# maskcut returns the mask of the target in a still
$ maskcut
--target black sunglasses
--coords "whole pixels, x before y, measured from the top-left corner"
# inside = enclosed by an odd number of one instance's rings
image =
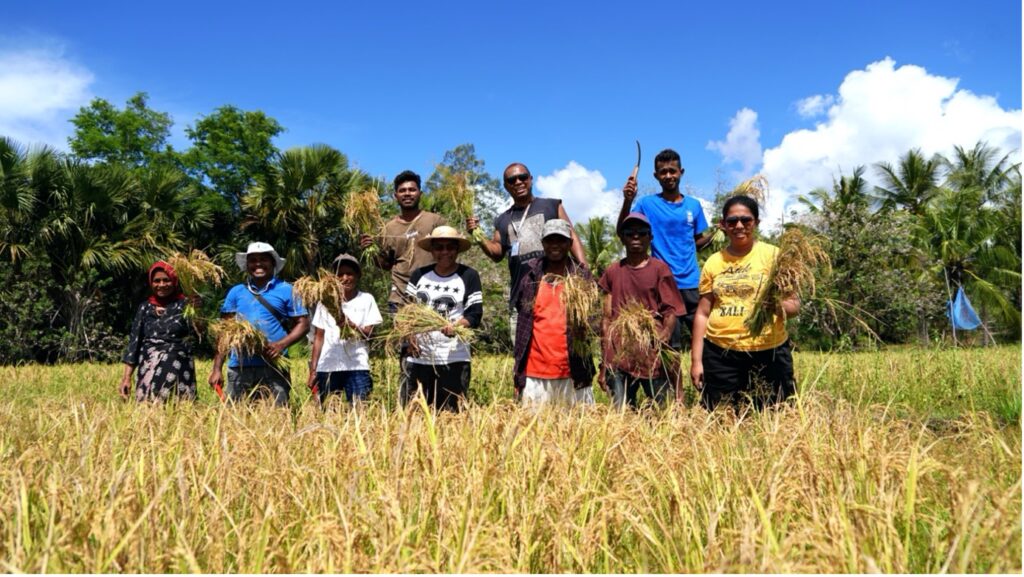
[[[754,217],[750,216],[731,216],[722,220],[728,226],[733,227],[738,223],[742,223],[742,225],[747,226],[755,221]]]
[[[505,182],[511,184],[517,182],[525,182],[531,178],[531,175],[528,173],[520,173],[505,177]]]

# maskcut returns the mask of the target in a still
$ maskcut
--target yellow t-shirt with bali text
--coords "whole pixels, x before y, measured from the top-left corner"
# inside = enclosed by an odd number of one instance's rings
[[[714,301],[708,321],[706,338],[719,347],[733,350],[748,351],[768,350],[782,345],[788,338],[782,316],[776,312],[771,322],[760,335],[752,336],[743,322],[749,317],[757,296],[767,288],[768,277],[778,252],[777,246],[758,241],[747,255],[740,257],[732,256],[725,248],[708,258],[702,270],[699,285],[700,295],[713,293]]]

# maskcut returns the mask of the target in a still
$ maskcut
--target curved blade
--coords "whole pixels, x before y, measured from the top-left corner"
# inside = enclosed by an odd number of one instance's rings
[[[639,167],[641,163],[641,148],[640,144],[638,140],[636,140],[637,154],[636,168],[637,167]]]

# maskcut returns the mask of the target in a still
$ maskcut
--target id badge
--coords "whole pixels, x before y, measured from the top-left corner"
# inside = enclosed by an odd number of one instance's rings
[[[517,240],[513,242],[512,242],[510,250],[510,256],[518,256],[519,254],[519,248],[520,244],[518,240]]]

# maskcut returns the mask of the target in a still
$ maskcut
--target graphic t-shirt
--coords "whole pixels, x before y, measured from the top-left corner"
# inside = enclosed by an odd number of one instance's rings
[[[569,357],[565,309],[560,300],[564,285],[560,283],[555,286],[542,280],[538,283],[536,297],[534,302],[533,331],[525,371],[528,377],[544,379],[564,379],[570,377]]]
[[[479,326],[483,313],[481,283],[478,273],[473,269],[460,264],[454,273],[445,277],[436,273],[434,264],[414,271],[407,288],[409,297],[429,306],[444,317],[453,322],[466,317],[471,329]],[[438,365],[470,361],[470,351],[468,345],[455,337],[448,337],[438,330],[416,336],[420,352],[419,357],[408,357],[407,361],[417,364]]]
[[[366,341],[360,338],[341,339],[341,331],[335,319],[322,304],[318,303],[311,323],[313,327],[324,329],[324,341],[316,372],[327,372],[369,370],[369,353]],[[383,321],[375,300],[371,294],[359,291],[355,297],[343,303],[342,311],[347,318],[360,327],[380,325]]]
[[[386,222],[383,233],[382,252],[385,257],[395,259],[391,271],[392,286],[388,296],[388,303],[401,304],[405,302],[406,286],[413,271],[435,262],[432,255],[429,251],[416,247],[416,242],[430,234],[434,228],[446,224],[446,220],[443,216],[423,210],[416,218],[407,223],[397,216]]]
[[[507,255],[510,274],[510,305],[514,303],[522,273],[522,264],[532,259],[543,256],[543,246],[541,242],[544,223],[549,220],[558,218],[558,209],[562,201],[558,199],[535,197],[527,207],[512,206],[495,219],[495,229],[499,234],[503,254]]]
[[[760,293],[767,289],[767,280],[778,253],[778,247],[758,240],[747,255],[740,257],[733,256],[724,249],[713,255],[706,261],[701,276],[699,290],[701,295],[713,293],[714,303],[707,324],[706,339],[723,348],[742,351],[757,351],[775,348],[784,343],[788,337],[781,314],[774,314],[771,324],[766,327],[761,335],[752,336],[744,323],[751,313],[753,305]]]
[[[695,235],[703,232],[709,227],[699,200],[684,195],[680,202],[668,202],[659,194],[639,197],[634,210],[647,216],[652,230],[652,255],[670,266],[678,289],[692,289],[698,286],[700,275],[694,239]]]

